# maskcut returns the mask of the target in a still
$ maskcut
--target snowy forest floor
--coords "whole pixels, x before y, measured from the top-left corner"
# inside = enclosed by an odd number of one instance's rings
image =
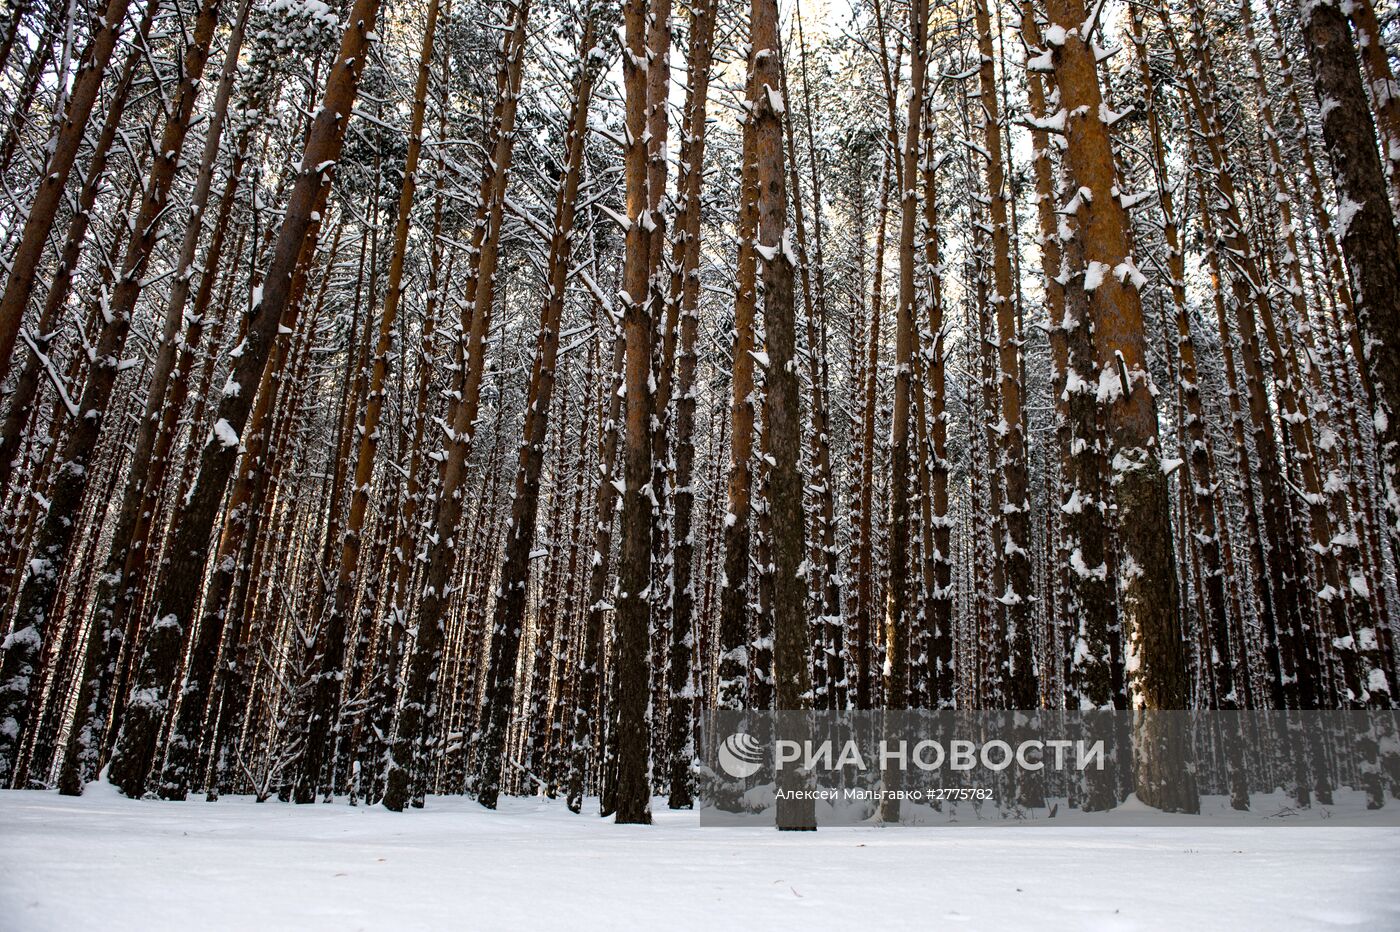
[[[857,929],[872,922],[884,928],[1131,930],[1160,929],[1400,929],[1400,830],[1389,828],[1109,828],[1103,827],[845,828],[800,835],[753,829],[700,828],[694,812],[669,812],[658,799],[654,827],[632,827],[571,813],[555,800],[503,799],[500,811],[488,812],[467,798],[430,798],[426,810],[400,814],[343,805],[294,806],[234,796],[216,804],[133,801],[102,792],[75,799],[40,792],[0,791],[0,927],[7,931],[85,929],[327,929],[750,928]]]

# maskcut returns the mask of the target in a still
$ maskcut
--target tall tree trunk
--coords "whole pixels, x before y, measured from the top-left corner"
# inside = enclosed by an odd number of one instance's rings
[[[823,708],[835,708],[836,698],[845,674],[841,656],[844,639],[836,516],[836,494],[831,452],[831,413],[827,351],[828,296],[823,248],[822,191],[807,70],[805,39],[799,10],[796,18],[803,86],[804,121],[813,199],[813,251],[809,254],[797,156],[791,119],[787,120],[789,167],[802,278],[807,340],[806,354],[811,382],[813,407],[809,456],[815,473],[812,484],[819,503],[811,548],[813,572],[809,580],[821,610],[820,628],[816,628],[816,667],[814,671],[814,704]]]
[[[983,135],[993,251],[991,309],[997,325],[997,348],[999,421],[994,425],[997,481],[1000,485],[1001,508],[992,518],[997,527],[995,559],[1003,566],[1005,591],[992,593],[999,605],[996,643],[998,656],[991,689],[1005,700],[1008,708],[1027,709],[1036,706],[1038,689],[1031,654],[1033,615],[1029,530],[1029,490],[1024,426],[1021,345],[1011,251],[1006,172],[991,23],[985,0],[976,0],[975,13],[980,59],[979,77]]]
[[[741,162],[737,281],[734,308],[730,406],[730,431],[727,509],[724,518],[724,551],[720,593],[718,692],[717,701],[720,708],[738,710],[749,707],[750,629],[751,622],[748,589],[751,540],[752,484],[755,378],[755,316],[757,300],[757,269],[755,248],[759,198],[756,139],[748,127],[753,115],[746,106]],[[750,63],[750,84],[745,100],[748,105],[754,98]]]
[[[651,451],[650,506],[651,511],[650,662],[650,709],[668,710],[669,668],[674,550],[670,534],[670,512],[672,465],[670,456],[671,398],[675,375],[679,306],[670,300],[667,237],[669,206],[665,197],[668,173],[669,95],[671,80],[672,0],[653,0],[647,15],[647,110],[646,114],[648,235],[648,263],[647,316],[651,323],[653,352],[649,427]],[[667,731],[665,715],[655,715],[652,721],[660,726],[651,728],[651,756],[659,761],[667,758]]]
[[[695,755],[691,710],[696,692],[692,656],[698,657],[696,636],[693,528],[697,349],[699,330],[701,196],[704,174],[706,116],[717,6],[709,0],[700,0],[691,8],[687,98],[683,121],[677,185],[681,205],[676,218],[670,301],[677,305],[679,350],[678,354],[674,515],[673,523],[672,634],[669,672],[668,743],[670,792],[667,805],[673,809],[689,808],[693,805],[691,768]]]
[[[777,709],[788,711],[810,709],[810,652],[807,625],[807,583],[802,568],[806,555],[802,479],[799,467],[802,423],[799,380],[796,365],[796,338],[793,280],[797,256],[793,254],[787,224],[787,201],[783,122],[788,111],[784,100],[777,0],[753,0],[750,7],[750,79],[752,108],[744,132],[753,136],[759,197],[755,246],[762,285],[766,353],[764,423],[770,439],[769,508],[773,521],[774,659]],[[778,801],[777,824],[781,830],[812,830],[816,828],[814,800],[787,798]],[[779,775],[780,786],[801,787],[804,777],[791,768]]]
[[[301,756],[295,796],[298,802],[311,802],[319,794],[330,794],[326,762],[331,743],[340,730],[340,719],[334,707],[341,689],[347,620],[359,578],[361,543],[380,438],[380,423],[384,405],[390,353],[393,347],[394,330],[404,287],[403,276],[424,134],[423,130],[439,9],[439,0],[430,0],[427,9],[407,138],[407,151],[396,219],[384,305],[380,316],[364,413],[358,432],[359,440],[349,514],[340,544],[338,567],[329,601],[319,619],[314,654],[308,661],[314,679],[305,713],[305,741]]]
[[[1147,368],[1145,332],[1139,290],[1141,277],[1128,254],[1128,217],[1117,195],[1117,173],[1105,118],[1094,47],[1087,39],[1094,27],[1081,0],[1048,0],[1047,9],[1061,41],[1052,45],[1051,58],[1067,128],[1066,164],[1080,191],[1075,211],[1085,267],[1073,271],[1083,274],[1098,364],[1096,375],[1112,456],[1111,482],[1117,507],[1117,537],[1121,551],[1117,575],[1128,654],[1129,694],[1134,708],[1149,713],[1147,726],[1139,730],[1136,751],[1136,789],[1143,802],[1170,811],[1198,811],[1196,785],[1177,757],[1183,737],[1168,718],[1149,716],[1152,711],[1186,708],[1188,697],[1186,650],[1182,637],[1168,489],[1161,467],[1155,394]]]
[[[871,289],[871,313],[861,401],[864,409],[862,418],[861,477],[857,491],[859,498],[859,518],[857,530],[857,578],[855,612],[852,620],[856,642],[851,661],[855,666],[856,708],[863,711],[872,708],[872,677],[873,603],[875,598],[874,481],[876,422],[878,418],[877,402],[881,316],[883,305],[883,275],[889,195],[895,184],[895,152],[884,154],[874,259],[874,271]]]
[[[649,60],[646,41],[649,7],[646,0],[626,0],[623,16],[625,32],[623,56],[627,133],[624,148],[624,176],[626,188],[625,254],[620,298],[625,346],[621,542],[616,620],[617,748],[616,822],[650,824],[650,735],[648,713],[650,676],[652,491],[653,345],[656,329],[650,296],[649,232],[656,221],[649,196],[646,129],[649,94],[646,66],[663,64]]]
[[[901,227],[899,245],[899,288],[896,315],[895,385],[890,462],[890,503],[887,523],[889,578],[884,621],[886,650],[883,685],[886,709],[898,710],[909,706],[908,686],[909,642],[914,614],[909,604],[908,558],[910,466],[910,425],[914,387],[916,245],[915,241],[919,215],[918,182],[927,59],[928,4],[923,0],[914,0],[910,7],[910,84],[900,180]],[[881,801],[880,818],[888,822],[899,821],[900,801],[893,797]],[[901,774],[891,770],[885,772],[885,782],[898,789]]]

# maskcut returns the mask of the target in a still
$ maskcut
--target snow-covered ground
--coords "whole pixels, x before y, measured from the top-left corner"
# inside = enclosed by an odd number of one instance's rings
[[[341,805],[296,806],[229,797],[215,804],[132,801],[101,792],[76,800],[51,793],[0,791],[0,930],[371,929],[854,929],[858,928],[1100,930],[1400,929],[1400,830],[1392,828],[1079,827],[845,828],[798,835],[758,829],[700,828],[695,814],[658,810],[653,827],[617,826],[543,800],[503,800],[501,811],[487,812],[466,798],[431,798],[426,809],[403,814]]]

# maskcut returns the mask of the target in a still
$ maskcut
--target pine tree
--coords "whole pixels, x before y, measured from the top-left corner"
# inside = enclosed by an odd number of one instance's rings
[[[1128,689],[1133,708],[1146,712],[1187,707],[1186,651],[1179,627],[1177,579],[1166,478],[1162,470],[1154,388],[1146,364],[1146,342],[1140,293],[1141,275],[1128,251],[1126,216],[1109,136],[1113,113],[1104,106],[1092,37],[1097,24],[1079,0],[1048,0],[1049,27],[1045,32],[1067,129],[1066,166],[1078,189],[1072,204],[1084,266],[1070,270],[1084,281],[1097,365],[1093,375],[1110,446],[1110,481],[1117,507],[1116,533],[1121,552],[1116,573],[1130,675]],[[1135,765],[1138,796],[1151,805],[1171,811],[1196,811],[1199,805],[1194,784],[1173,757],[1182,738],[1170,717],[1148,717]]]

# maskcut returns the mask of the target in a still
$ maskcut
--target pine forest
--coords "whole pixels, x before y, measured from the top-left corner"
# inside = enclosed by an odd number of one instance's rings
[[[627,824],[697,804],[699,720],[712,710],[1395,710],[1400,589],[1400,4],[1384,0],[6,0],[0,32],[0,787],[78,794],[104,783],[126,797],[337,800],[400,811],[463,794],[490,810],[510,797],[541,796]],[[1366,791],[1372,806],[1396,807],[1400,746],[1390,734]],[[1288,791],[1297,806],[1329,802],[1331,786],[1303,772]],[[1194,805],[1138,775],[1138,798],[1167,811]]]

